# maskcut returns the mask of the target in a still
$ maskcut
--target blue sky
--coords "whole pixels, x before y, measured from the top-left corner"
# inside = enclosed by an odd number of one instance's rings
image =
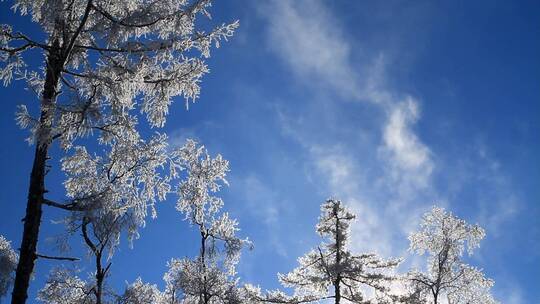
[[[540,158],[540,4],[534,1],[315,1],[234,1],[216,2],[211,10],[217,23],[239,19],[241,24],[237,34],[208,60],[212,72],[203,79],[201,99],[186,111],[181,100],[174,105],[165,128],[174,144],[181,144],[186,137],[193,137],[205,144],[212,154],[220,153],[231,162],[230,186],[222,192],[228,211],[240,221],[242,235],[252,239],[256,249],[244,253],[238,269],[241,279],[270,289],[278,286],[276,273],[292,270],[297,258],[320,241],[314,231],[321,202],[331,195],[342,199],[359,215],[352,232],[352,248],[359,251],[375,251],[385,256],[406,256],[405,269],[422,261],[407,254],[407,236],[417,225],[421,214],[436,203],[468,221],[482,225],[488,233],[479,250],[469,261],[495,280],[494,295],[503,303],[536,303],[540,298],[538,274],[540,267]],[[150,221],[132,250],[125,243],[113,259],[111,284],[119,289],[140,275],[144,280],[163,285],[161,278],[171,257],[193,256],[197,252],[196,232],[181,221],[172,199],[158,206],[158,220]],[[0,114],[0,126],[5,145],[0,150],[0,206],[0,232],[19,246],[27,187],[33,148],[24,143],[26,132],[15,127],[14,116],[17,104],[37,105],[37,100],[18,82],[2,90],[4,109]],[[0,21],[31,32],[37,31],[26,18],[11,15],[6,2],[0,4]],[[62,230],[50,222],[61,217],[63,212],[46,209],[41,237],[43,241]],[[53,198],[62,199],[62,175],[55,166],[47,182]],[[54,262],[39,261],[31,291],[33,297]],[[41,241],[40,250],[53,253],[51,244]],[[87,259],[80,264],[86,274],[92,270]],[[59,151],[56,147],[51,155],[58,161]],[[30,62],[40,64],[41,58],[35,55]],[[85,255],[77,245],[73,254]]]

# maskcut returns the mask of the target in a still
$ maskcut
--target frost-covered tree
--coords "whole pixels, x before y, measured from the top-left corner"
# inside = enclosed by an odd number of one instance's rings
[[[7,240],[0,234],[0,298],[6,295],[14,279],[14,275],[18,259],[18,256],[11,246],[11,243]]]
[[[80,209],[73,210],[65,220],[69,233],[81,232],[83,239],[95,261],[95,271],[93,277],[87,282],[72,276],[63,268],[53,271],[46,286],[40,291],[39,299],[45,303],[56,304],[71,287],[76,288],[68,298],[95,303],[109,303],[113,300],[112,292],[105,293],[104,283],[111,266],[110,258],[120,241],[120,236],[124,231],[130,239],[137,238],[137,228],[144,223],[146,210],[171,191],[171,181],[179,181],[176,191],[181,196],[176,207],[183,212],[193,225],[197,226],[201,235],[201,256],[195,261],[184,259],[171,261],[166,278],[168,288],[166,293],[162,293],[151,285],[145,284],[140,280],[129,286],[124,294],[117,300],[123,303],[153,301],[159,298],[167,303],[190,303],[196,293],[206,294],[211,300],[204,303],[216,303],[214,298],[227,295],[230,299],[236,290],[235,281],[230,280],[242,246],[246,242],[235,237],[237,222],[228,218],[228,213],[220,213],[223,201],[212,194],[220,189],[222,183],[226,183],[225,177],[229,163],[219,155],[212,159],[205,148],[192,140],[188,140],[182,148],[167,150],[166,137],[157,136],[148,143],[141,143],[136,151],[120,149],[121,145],[115,145],[105,158],[91,155],[82,148],[74,155],[63,159],[62,166],[68,177],[65,183],[71,202],[65,203],[70,206],[76,204]],[[221,260],[217,243],[222,242],[226,259]],[[157,168],[168,168],[168,174],[157,174]],[[128,145],[131,150],[138,146]],[[198,285],[197,278],[204,286]]]
[[[242,240],[236,236],[238,222],[229,217],[228,213],[222,211],[223,200],[214,194],[221,189],[222,184],[227,184],[225,177],[229,169],[228,162],[219,155],[212,159],[203,147],[197,147],[196,143],[189,140],[185,147],[179,151],[182,159],[187,160],[184,164],[188,173],[187,179],[181,182],[177,190],[179,197],[177,205],[177,210],[183,213],[190,224],[197,228],[200,235],[200,254],[194,259],[173,259],[168,263],[169,269],[164,278],[167,284],[167,295],[170,303],[197,304],[224,304],[243,303],[241,291],[237,286],[239,281],[235,276],[235,267],[238,261],[242,247],[251,244],[246,240]]]
[[[246,286],[251,297],[263,302],[284,303],[295,303],[314,302],[326,299],[333,299],[333,303],[372,303],[376,299],[368,296],[365,291],[371,289],[374,294],[386,295],[389,291],[389,284],[397,279],[391,272],[400,263],[399,259],[384,260],[374,253],[356,255],[349,250],[349,241],[350,223],[355,219],[355,215],[348,210],[339,200],[330,199],[321,205],[322,214],[316,227],[318,234],[327,240],[299,259],[300,266],[286,275],[279,274],[279,279],[284,286],[294,288],[295,294],[291,297],[279,291],[270,292],[263,296],[258,289],[251,286]]]
[[[174,304],[174,302],[168,302],[165,294],[159,290],[155,284],[153,285],[143,282],[141,278],[138,278],[135,282],[129,285],[122,296],[120,296],[117,302],[119,304]]]
[[[463,260],[464,251],[471,255],[485,235],[484,231],[480,226],[469,224],[441,208],[434,207],[431,211],[423,215],[423,220],[418,232],[413,233],[409,236],[410,244],[410,250],[421,255],[427,255],[427,272],[413,271],[409,274],[412,291],[420,302],[434,304],[447,302],[453,304],[483,304],[496,303],[489,290],[494,285],[493,281],[485,277],[481,270],[467,264]]]
[[[92,0],[16,0],[13,8],[23,15],[29,15],[40,27],[46,37],[43,41],[12,29],[10,25],[0,25],[0,78],[6,86],[14,78],[23,79],[39,98],[38,108],[32,110],[21,104],[17,117],[18,125],[31,130],[30,142],[35,143],[35,152],[30,180],[20,255],[12,296],[12,303],[25,303],[27,296],[27,290],[37,255],[37,248],[43,204],[70,210],[81,210],[78,200],[67,204],[55,203],[45,198],[45,178],[48,166],[49,148],[54,141],[59,141],[63,149],[68,150],[77,145],[78,138],[94,135],[99,143],[112,146],[120,141],[138,143],[138,113],[142,113],[150,127],[163,127],[173,96],[183,96],[188,103],[199,96],[201,77],[209,71],[203,60],[208,57],[212,46],[231,36],[238,23],[224,24],[206,31],[196,26],[195,18],[200,15],[209,16],[210,0],[120,1]],[[36,50],[45,57],[42,69],[33,69],[26,65],[25,54],[31,50]],[[76,153],[81,153],[81,148],[76,148]],[[39,117],[31,116],[36,111]]]
[[[107,296],[104,289],[105,279],[109,273],[113,252],[120,242],[120,235],[125,232],[131,244],[138,235],[137,231],[138,227],[144,225],[147,211],[149,207],[155,217],[154,203],[158,200],[163,200],[170,189],[170,180],[178,177],[179,159],[167,151],[166,135],[154,136],[147,144],[141,140],[136,143],[127,143],[119,142],[113,145],[105,157],[89,154],[84,147],[77,147],[74,154],[62,160],[62,168],[68,177],[64,184],[69,200],[63,205],[71,207],[71,211],[64,221],[67,226],[67,234],[74,234],[79,231],[87,248],[94,261],[94,278],[87,283],[89,293],[85,298],[92,298],[94,303],[101,304]],[[47,291],[48,297],[41,296],[41,300],[47,303],[54,303],[57,296],[51,291],[65,292],[70,289],[68,285],[61,288]],[[168,175],[160,174],[158,170],[167,166],[170,168]],[[53,284],[57,272],[53,272],[49,280],[49,285]],[[51,289],[48,285],[45,289]]]
[[[80,304],[95,304],[96,302],[93,285],[77,276],[74,272],[63,268],[54,268],[50,273],[45,285],[38,293],[37,299],[43,303],[52,304],[71,304],[75,303]]]
[[[62,160],[62,167],[69,178],[64,182],[71,201],[66,204],[79,206],[65,220],[70,235],[80,231],[91,256],[94,260],[94,278],[85,286],[90,286],[89,290],[96,304],[110,302],[111,294],[106,292],[105,281],[111,266],[111,259],[123,233],[127,234],[130,243],[138,236],[137,228],[145,223],[146,213],[149,207],[155,217],[154,203],[158,200],[163,200],[172,189],[171,182],[177,180],[180,184],[178,191],[181,195],[186,216],[192,212],[201,212],[200,208],[216,210],[207,212],[203,216],[193,215],[193,222],[199,225],[201,232],[206,230],[205,239],[220,237],[225,240],[231,255],[236,254],[235,247],[234,231],[225,233],[228,224],[233,225],[231,229],[236,229],[235,222],[228,220],[227,214],[216,220],[213,216],[221,207],[222,201],[210,195],[209,191],[219,191],[219,180],[223,180],[228,169],[228,162],[219,155],[212,159],[205,148],[192,140],[188,140],[182,148],[168,150],[166,136],[158,135],[147,143],[132,144],[115,144],[105,158],[89,154],[82,147],[73,155]],[[212,220],[213,227],[206,227],[206,222]],[[196,205],[193,209],[189,209],[192,204]],[[167,174],[160,174],[165,170]]]
[[[170,189],[170,181],[178,176],[179,159],[173,159],[168,150],[166,136],[158,134],[147,143],[141,140],[134,142],[117,141],[104,157],[90,154],[82,147],[77,147],[74,154],[62,159],[62,168],[68,177],[64,184],[69,199],[64,205],[73,208],[64,221],[68,235],[80,232],[87,248],[94,261],[94,278],[88,283],[91,296],[97,304],[101,304],[106,296],[104,289],[105,279],[109,273],[113,252],[120,242],[121,233],[127,234],[130,244],[138,235],[137,228],[144,225],[147,211],[150,207],[155,217],[154,203],[158,200],[163,200]],[[169,174],[159,174],[165,166],[170,168]]]
[[[86,245],[94,259],[95,273],[95,287],[93,291],[97,304],[101,304],[104,296],[103,289],[105,281],[111,266],[110,260],[115,249],[119,245],[121,233],[126,232],[131,245],[134,238],[138,237],[137,229],[145,224],[145,220],[148,209],[152,209],[152,217],[156,216],[154,205],[157,200],[163,200],[170,191],[170,181],[178,177],[179,159],[168,152],[166,135],[157,135],[147,143],[141,140],[135,143],[119,141],[112,147],[105,157],[91,155],[82,147],[78,148],[75,154],[63,159],[62,166],[68,177],[65,183],[68,196],[71,200],[70,204],[78,206],[78,210],[73,210],[65,221],[68,226],[68,231],[72,233],[80,230]],[[160,174],[164,166],[169,168],[168,174]]]

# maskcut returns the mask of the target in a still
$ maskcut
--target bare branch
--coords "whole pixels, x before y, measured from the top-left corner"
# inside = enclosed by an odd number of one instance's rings
[[[73,202],[68,204],[64,204],[58,203],[48,199],[44,198],[42,202],[43,204],[54,207],[69,211],[83,211],[87,209],[85,208],[78,206],[76,202]]]
[[[77,261],[81,260],[79,258],[69,257],[51,256],[39,254],[36,254],[37,259],[38,258],[54,260],[64,260],[73,261]]]

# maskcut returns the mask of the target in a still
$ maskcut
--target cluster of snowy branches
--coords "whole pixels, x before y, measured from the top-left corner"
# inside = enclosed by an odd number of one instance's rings
[[[0,298],[6,295],[14,279],[13,274],[14,274],[18,259],[18,255],[16,253],[12,248],[10,242],[0,235]]]
[[[447,303],[458,304],[489,304],[496,303],[490,292],[493,281],[485,277],[481,270],[467,264],[463,260],[465,254],[471,254],[484,236],[484,230],[477,225],[471,225],[440,208],[435,207],[424,215],[419,230],[410,234],[410,251],[426,257],[425,271],[414,269],[401,274],[396,269],[403,259],[385,259],[374,253],[355,253],[350,250],[350,227],[356,216],[345,207],[341,201],[331,198],[321,205],[322,212],[315,230],[325,241],[298,259],[299,266],[287,274],[277,274],[283,287],[294,291],[291,295],[283,290],[262,291],[260,287],[240,281],[235,271],[243,246],[251,247],[251,243],[236,236],[237,222],[222,211],[223,201],[214,194],[224,182],[228,164],[221,157],[209,158],[204,149],[189,141],[179,154],[193,156],[188,162],[190,170],[187,177],[178,188],[181,193],[177,208],[200,234],[200,254],[193,258],[171,259],[168,264],[169,269],[164,275],[165,289],[161,290],[154,284],[144,283],[140,277],[119,295],[99,281],[97,276],[89,280],[80,279],[74,271],[63,268],[56,268],[50,273],[48,281],[38,294],[38,300],[47,304],[87,303],[114,303],[133,304],[144,303],[171,304],[294,303],[355,303],[378,304],[398,303],[423,304]],[[10,283],[17,257],[6,240],[0,237],[3,293]],[[103,289],[98,297],[97,288]]]
[[[155,132],[149,137],[143,129],[164,127],[174,97],[182,97],[187,106],[199,97],[202,77],[210,71],[205,62],[212,48],[231,37],[239,24],[235,21],[203,29],[199,17],[210,18],[211,0],[130,0],[120,1],[98,0],[15,0],[13,9],[39,25],[45,38],[41,40],[13,29],[10,25],[0,25],[0,79],[6,86],[14,79],[23,80],[40,102],[20,105],[15,119],[19,126],[30,131],[28,142],[34,145],[35,151],[30,179],[22,239],[18,255],[7,240],[0,236],[0,297],[6,295],[12,286],[12,304],[26,303],[31,277],[35,274],[35,262],[39,259],[75,261],[79,258],[47,255],[37,252],[44,207],[58,208],[66,213],[61,222],[65,227],[64,240],[80,237],[91,258],[93,270],[89,277],[82,277],[75,267],[54,267],[37,296],[39,302],[53,304],[151,303],[164,304],[302,303],[328,301],[339,303],[442,303],[494,303],[488,289],[494,284],[478,269],[464,263],[462,257],[476,248],[485,234],[480,227],[470,225],[437,207],[426,215],[420,231],[411,235],[411,250],[427,257],[427,270],[398,274],[396,270],[402,259],[386,259],[374,253],[355,253],[350,250],[349,228],[355,217],[339,200],[330,199],[322,205],[322,212],[316,231],[325,241],[299,259],[299,267],[287,274],[278,276],[284,287],[294,289],[292,295],[282,290],[268,291],[241,281],[236,272],[242,249],[253,247],[249,241],[238,236],[238,222],[224,210],[224,203],[218,193],[227,182],[228,162],[219,155],[212,157],[203,145],[189,139],[181,148],[169,147],[167,134]],[[156,218],[156,204],[172,197],[177,201],[176,208],[200,236],[198,256],[188,258],[172,258],[163,277],[166,286],[163,290],[138,278],[119,293],[108,285],[115,251],[125,234],[131,247],[150,216]],[[64,200],[55,201],[49,198],[45,177],[56,165],[66,176]],[[26,63],[33,49],[44,57],[43,67],[37,68]],[[59,164],[50,161],[50,146],[57,143]],[[401,286],[402,293],[395,292],[394,286]],[[62,248],[69,254],[68,242]]]
[[[471,225],[440,208],[435,207],[431,212],[424,215],[420,231],[410,235],[410,250],[422,255],[426,254],[428,258],[427,263],[427,272],[412,271],[408,275],[411,288],[418,299],[432,298],[434,303],[441,303],[444,298],[450,303],[467,303],[471,304],[490,303],[495,303],[489,291],[494,282],[484,276],[481,270],[467,264],[462,259],[465,249],[470,256],[485,236],[484,230],[479,225]]]
[[[146,153],[111,153],[107,159],[92,158],[84,151],[64,160],[63,167],[69,177],[65,184],[69,196],[78,201],[79,206],[84,206],[81,211],[73,211],[65,221],[69,232],[81,231],[89,251],[95,259],[95,277],[85,281],[66,269],[56,269],[50,274],[48,282],[38,295],[38,299],[45,303],[220,303],[228,303],[237,296],[237,280],[234,276],[241,249],[250,242],[237,237],[237,221],[229,217],[228,213],[222,211],[223,200],[215,194],[227,183],[225,178],[229,168],[228,162],[219,155],[212,158],[204,147],[189,139],[183,147],[171,150],[165,149],[163,136],[159,136],[143,149]],[[165,291],[158,290],[156,286],[144,283],[140,278],[127,288],[124,294],[117,294],[106,285],[114,250],[119,244],[121,233],[127,231],[130,238],[134,238],[138,227],[144,224],[145,212],[149,204],[153,204],[155,199],[164,199],[169,192],[178,194],[177,209],[201,235],[200,255],[193,259],[172,259],[169,263],[169,271],[163,276],[167,287]],[[167,167],[168,174],[164,177],[155,173],[156,167]],[[133,184],[144,185],[134,189]],[[108,254],[104,255],[104,250],[108,250]]]

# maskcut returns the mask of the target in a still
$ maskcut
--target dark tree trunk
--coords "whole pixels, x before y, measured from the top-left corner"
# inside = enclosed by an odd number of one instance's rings
[[[82,20],[70,40],[65,29],[64,20],[55,20],[55,31],[50,39],[52,43],[48,51],[46,62],[46,73],[41,102],[40,126],[37,135],[35,155],[31,173],[24,224],[23,237],[21,242],[19,262],[17,266],[15,281],[12,294],[12,304],[24,304],[28,296],[27,292],[31,275],[34,269],[37,252],[37,245],[42,214],[42,205],[44,201],[46,166],[48,151],[51,140],[51,130],[52,130],[58,83],[66,61],[74,46],[77,38],[83,29],[89,16],[92,6],[92,0],[88,0]],[[58,38],[59,34],[63,35],[62,47]]]
[[[96,304],[102,304],[103,290],[103,284],[105,275],[105,271],[104,270],[101,266],[101,251],[96,257],[96,293],[95,291],[96,299]]]
[[[50,142],[49,137],[51,130],[53,115],[53,108],[56,100],[58,80],[62,69],[63,61],[61,56],[57,56],[55,52],[50,52],[47,58],[47,69],[43,93],[41,102],[40,127],[37,136],[35,154],[30,179],[27,201],[26,213],[24,219],[24,229],[20,249],[20,256],[16,271],[16,275],[12,295],[12,304],[22,304],[26,302],[29,283],[35,264],[40,225],[42,214],[42,205],[44,198],[44,193],[46,192],[44,179],[46,174],[46,166],[48,150]],[[54,44],[58,47],[58,42]]]
[[[206,241],[208,237],[208,234],[202,230],[202,226],[201,228],[201,251],[200,249],[201,266],[204,273],[205,273],[203,277],[204,287],[204,291],[203,293],[200,297],[200,299],[202,295],[202,300],[204,304],[208,304],[210,300],[211,297],[207,290],[207,279],[205,271],[206,271],[206,263],[205,265],[206,259]]]
[[[341,297],[340,288],[340,279],[338,279],[334,285],[335,293],[335,304],[340,304]]]
[[[340,221],[339,214],[337,208],[334,208],[334,215],[336,218],[336,222],[335,226],[336,232],[336,260],[337,272],[336,279],[334,285],[335,300],[335,304],[340,304],[341,296],[341,292],[340,287],[342,278],[341,275],[341,249],[342,245],[340,237]]]

